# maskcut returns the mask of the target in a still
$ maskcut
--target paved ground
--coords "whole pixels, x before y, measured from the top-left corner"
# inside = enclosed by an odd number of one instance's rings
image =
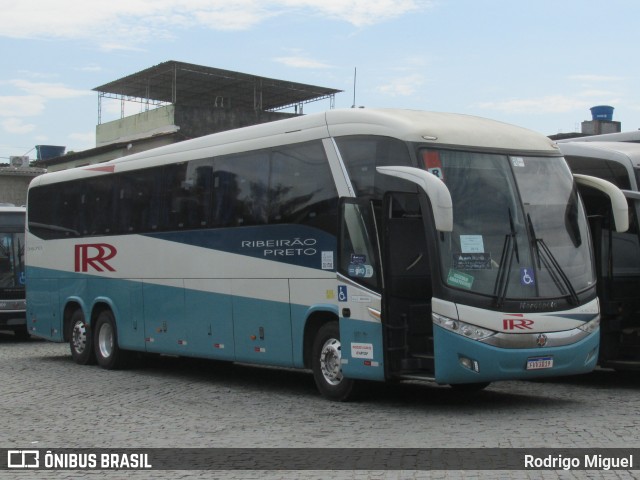
[[[9,334],[0,334],[0,397],[3,410],[0,434],[0,448],[115,448],[210,447],[443,448],[531,448],[535,447],[640,448],[640,374],[623,374],[601,370],[589,375],[552,381],[495,383],[479,394],[464,397],[445,387],[414,385],[375,385],[367,388],[361,400],[344,404],[330,402],[319,396],[309,373],[183,359],[160,357],[141,359],[134,368],[121,371],[105,371],[96,366],[79,366],[72,362],[67,345],[35,340],[19,343]],[[325,478],[356,479],[481,478],[640,478],[640,471],[601,472],[597,471],[516,471],[508,472],[410,471],[264,471],[42,472],[18,472],[0,471],[0,478],[184,478],[262,479]]]

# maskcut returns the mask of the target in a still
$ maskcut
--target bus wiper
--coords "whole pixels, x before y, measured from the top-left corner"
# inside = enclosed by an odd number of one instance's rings
[[[578,305],[579,299],[575,290],[570,280],[557,260],[542,238],[537,238],[530,215],[527,213],[528,225],[531,237],[538,262],[538,268],[541,269],[543,264],[547,270],[554,283],[562,295],[569,295],[570,301],[573,305]]]
[[[514,254],[518,263],[520,263],[519,255],[516,238],[516,233],[510,207],[508,211],[511,232],[506,235],[502,251],[496,283],[494,289],[494,297],[496,297],[496,307],[501,308],[506,297]]]

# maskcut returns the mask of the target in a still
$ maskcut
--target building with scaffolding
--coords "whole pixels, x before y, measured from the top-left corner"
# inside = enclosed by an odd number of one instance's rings
[[[92,89],[98,93],[98,122],[96,128],[96,148],[35,162],[37,166],[46,167],[51,171],[99,163],[141,151],[184,140],[222,131],[281,119],[303,114],[305,104],[327,99],[330,110],[335,104],[335,96],[340,90],[281,80],[176,61],[168,61]],[[120,119],[108,122],[102,122],[104,102],[113,100],[120,101]],[[140,114],[126,115],[126,105],[133,102],[140,105]]]

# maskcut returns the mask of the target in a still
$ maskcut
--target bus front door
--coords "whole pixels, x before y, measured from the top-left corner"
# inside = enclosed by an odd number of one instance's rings
[[[423,214],[418,194],[409,193],[386,193],[381,213],[382,249],[384,284],[382,319],[384,328],[387,363],[387,375],[392,376],[405,376],[410,375],[432,379],[435,371],[434,360],[433,329],[431,309],[432,285],[428,246]]]

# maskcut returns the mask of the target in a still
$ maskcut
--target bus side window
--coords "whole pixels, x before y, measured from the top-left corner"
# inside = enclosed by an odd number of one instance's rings
[[[258,225],[267,223],[268,199],[269,160],[268,151],[263,150],[255,152],[247,152],[242,154],[216,158],[214,161],[215,169],[218,173],[224,172],[226,175],[214,181],[214,208],[217,213],[220,209],[217,203],[221,199],[232,211],[233,216],[229,224],[240,226]]]
[[[236,182],[235,174],[224,170],[222,171],[216,171],[213,176],[212,219],[212,224],[216,227],[227,227],[233,225],[236,217],[236,213],[238,189]]]
[[[339,270],[344,276],[378,291],[380,287],[379,279],[378,248],[372,208],[368,202],[352,203],[345,199],[341,211],[341,220],[339,240]]]
[[[269,223],[288,223],[308,225],[335,234],[337,223],[335,211],[338,199],[337,192],[321,141],[316,141],[284,147],[279,147],[273,150],[271,157],[271,164],[269,188]]]
[[[411,158],[406,144],[399,140],[387,137],[359,135],[353,136],[337,137],[335,140],[350,177],[351,182],[358,196],[372,196],[381,197],[385,191],[400,191],[415,192],[415,186],[403,180],[376,172],[376,166],[413,166]]]

